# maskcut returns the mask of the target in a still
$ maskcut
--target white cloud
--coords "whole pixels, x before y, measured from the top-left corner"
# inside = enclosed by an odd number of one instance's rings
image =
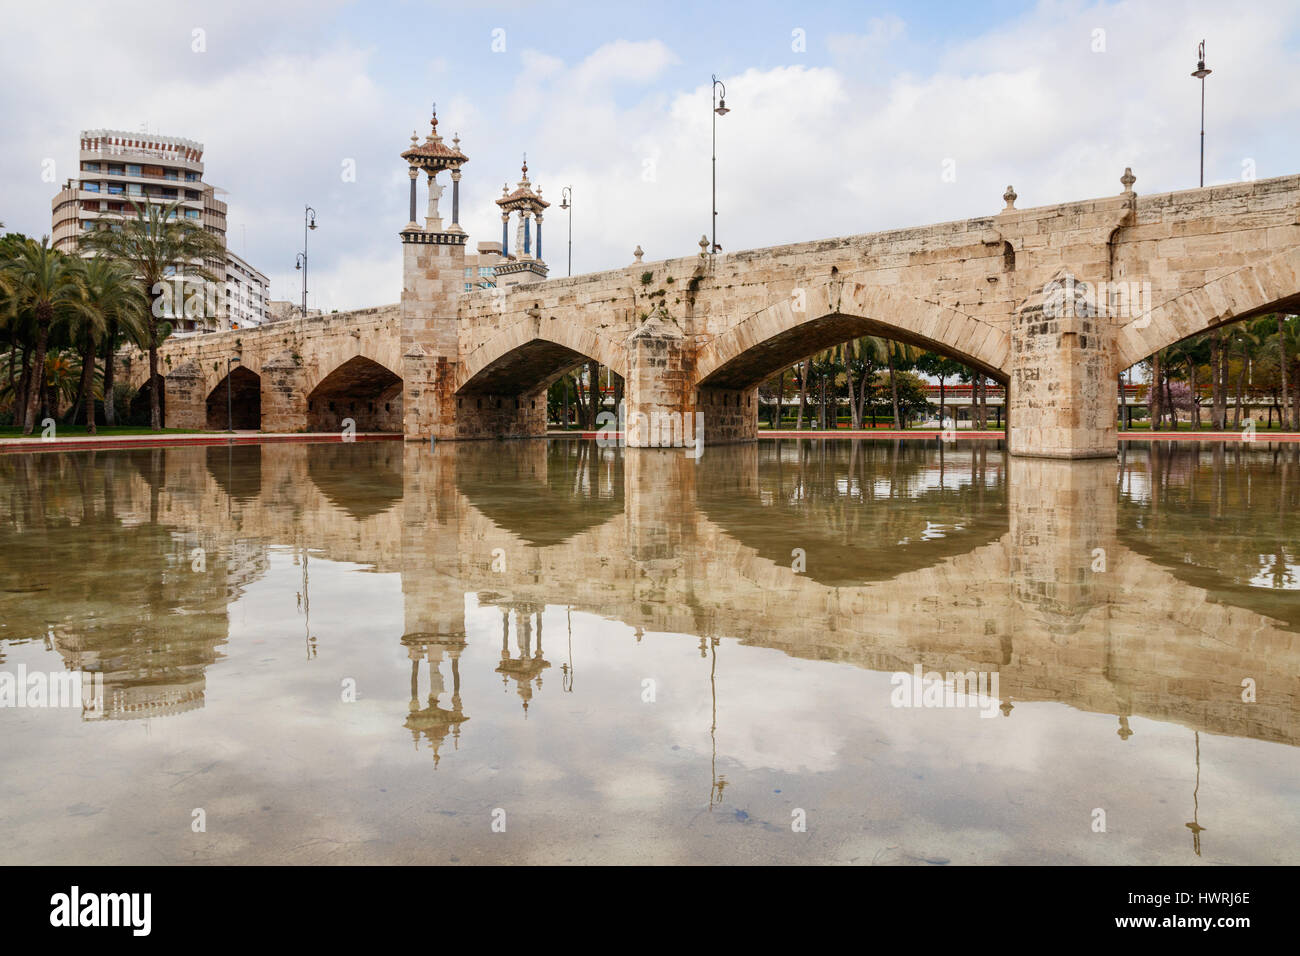
[[[210,180],[230,191],[232,243],[247,229],[249,260],[272,276],[275,297],[297,297],[302,204],[317,208],[322,226],[311,238],[314,298],[324,308],[360,307],[396,300],[397,231],[405,220],[405,171],[397,158],[414,124],[423,136],[429,99],[438,99],[444,135],[459,131],[470,160],[462,187],[462,221],[474,242],[500,238],[499,185],[517,180],[521,153],[554,204],[546,218],[546,249],[554,274],[562,274],[567,215],[557,208],[561,186],[573,185],[574,269],[579,272],[627,265],[638,243],[649,260],[691,254],[710,225],[711,98],[707,81],[686,89],[675,80],[686,54],[668,41],[611,36],[574,59],[543,48],[514,50],[524,33],[512,27],[508,54],[481,53],[472,71],[439,56],[420,60],[422,83],[397,87],[384,71],[388,51],[328,33],[298,45],[277,40],[300,11],[268,11],[250,2],[205,11],[208,53],[190,53],[191,13],[141,17],[132,41],[156,56],[115,59],[112,72],[52,69],[64,51],[106,31],[133,7],[92,8],[52,30],[50,13],[16,10],[0,46],[0,106],[8,120],[8,148],[0,153],[0,217],[12,228],[47,232],[53,184],[39,182],[41,159],[57,157],[60,179],[72,170],[77,129],[99,125],[130,128],[146,118],[153,128],[205,141]],[[1023,207],[1119,192],[1123,167],[1132,166],[1142,193],[1189,187],[1196,181],[1200,98],[1190,76],[1197,40],[1209,37],[1207,182],[1236,178],[1248,157],[1261,177],[1293,173],[1300,86],[1290,82],[1299,9],[1277,1],[1227,9],[1209,2],[1187,3],[1177,16],[1136,3],[1046,3],[967,38],[941,44],[915,24],[891,16],[850,23],[825,41],[831,57],[802,66],[749,67],[725,74],[730,114],[718,119],[718,238],[727,251],[995,213],[1006,185],[1014,183]],[[341,183],[339,165],[355,158],[357,182]],[[505,70],[504,96],[483,91]],[[1098,28],[1105,30],[1105,52],[1092,52]],[[945,159],[955,163],[955,181],[942,179]]]

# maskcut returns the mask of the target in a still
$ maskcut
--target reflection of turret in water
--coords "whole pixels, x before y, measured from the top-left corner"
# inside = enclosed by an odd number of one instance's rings
[[[513,679],[526,716],[534,691],[534,682],[539,692],[543,684],[542,672],[552,665],[543,658],[542,637],[542,608],[522,605],[515,610],[515,631],[517,654],[511,658],[509,644],[510,608],[502,607],[502,639],[501,660],[496,669],[502,676],[503,687],[508,688],[509,680]],[[536,650],[532,651],[532,622],[535,614],[536,622]]]
[[[440,750],[447,737],[451,735],[454,751],[459,749],[460,728],[469,718],[464,713],[461,692],[459,660],[464,644],[425,639],[424,635],[405,635],[402,640],[411,662],[408,713],[404,725],[411,734],[414,745],[418,751],[421,738],[425,739],[433,755],[435,769],[440,761]],[[447,693],[441,667],[442,660],[449,660],[452,682],[450,708],[441,707],[441,697]],[[420,699],[419,676],[421,658],[426,662],[428,693],[422,704]]]

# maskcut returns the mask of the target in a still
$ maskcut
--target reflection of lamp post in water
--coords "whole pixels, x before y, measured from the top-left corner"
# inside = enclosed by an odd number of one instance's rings
[[[572,642],[571,605],[566,610],[566,615],[568,631],[568,662],[562,665],[562,690],[565,692],[573,692],[573,684]]]
[[[719,638],[709,638],[711,661],[710,679],[712,699],[712,720],[710,732],[712,743],[711,774],[712,776],[709,807],[710,812],[716,804],[721,806],[724,788],[727,784],[725,777],[719,777],[716,768],[717,749],[716,744],[717,714],[716,679],[716,649],[719,642]]]
[[[307,655],[309,661],[316,656],[316,639],[312,637],[310,630],[310,608],[308,562],[309,558],[308,550],[304,545],[301,550],[302,580],[302,589],[298,597],[300,610],[304,613],[305,623],[305,639]]]
[[[1200,770],[1199,737],[1199,730],[1195,734],[1196,769],[1196,781],[1193,795],[1194,801],[1194,809],[1193,820],[1184,825],[1191,830],[1193,835],[1193,846],[1196,856],[1201,856],[1201,840],[1200,835],[1206,828],[1200,826],[1198,821],[1199,809],[1199,803],[1198,798]]]

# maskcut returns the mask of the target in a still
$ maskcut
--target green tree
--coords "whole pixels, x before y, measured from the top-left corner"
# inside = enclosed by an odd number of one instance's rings
[[[24,320],[30,322],[33,354],[30,373],[23,396],[19,396],[16,412],[20,409],[24,436],[33,431],[45,383],[46,360],[51,334],[57,324],[67,319],[79,295],[79,287],[76,280],[78,261],[52,248],[47,237],[39,243],[29,239],[18,245],[13,258],[6,263],[10,305],[20,325]]]
[[[224,258],[224,244],[219,237],[181,216],[179,201],[160,206],[152,204],[143,205],[132,201],[135,217],[126,219],[117,227],[92,231],[82,239],[83,248],[119,259],[128,264],[153,299],[153,305],[146,317],[143,337],[149,358],[149,382],[154,383],[158,374],[158,347],[170,329],[160,294],[173,269],[181,279],[190,277],[208,281],[218,280],[203,263]],[[158,388],[150,388],[151,428],[156,431],[162,427]]]
[[[96,434],[94,390],[93,385],[96,358],[101,344],[107,339],[111,344],[120,329],[136,339],[141,338],[149,311],[149,303],[130,266],[120,261],[100,256],[86,260],[78,271],[77,279],[80,289],[80,296],[73,306],[68,325],[71,344],[79,353],[81,362],[80,401],[85,410],[85,422],[90,434]],[[110,370],[114,355],[110,348],[105,356],[105,414],[112,402]]]

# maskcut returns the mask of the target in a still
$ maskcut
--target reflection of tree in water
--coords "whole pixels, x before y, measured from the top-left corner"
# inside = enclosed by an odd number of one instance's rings
[[[1180,580],[1207,590],[1215,600],[1252,609],[1300,629],[1300,574],[1300,445],[1280,444],[1156,442],[1125,449],[1120,463],[1120,541],[1169,570]]]
[[[150,521],[141,521],[121,495],[123,485],[135,476],[134,463],[120,453],[24,456],[0,461],[0,582],[6,582],[0,605],[9,639],[43,639],[61,655],[67,668],[103,673],[108,717],[135,717],[177,712],[202,705],[205,668],[219,658],[219,648],[227,639],[226,603],[231,576],[221,554],[208,555],[205,574],[192,572],[190,549],[196,539]]]
[[[716,447],[699,481],[699,503],[706,516],[730,535],[778,565],[790,566],[792,548],[803,548],[807,555],[807,576],[831,587],[891,578],[996,540],[1007,530],[1004,452],[991,443],[963,443],[959,452],[929,443],[854,439],[822,442],[781,440],[760,443],[757,448],[757,483],[746,477],[744,467],[729,467],[727,457],[746,453]]]

